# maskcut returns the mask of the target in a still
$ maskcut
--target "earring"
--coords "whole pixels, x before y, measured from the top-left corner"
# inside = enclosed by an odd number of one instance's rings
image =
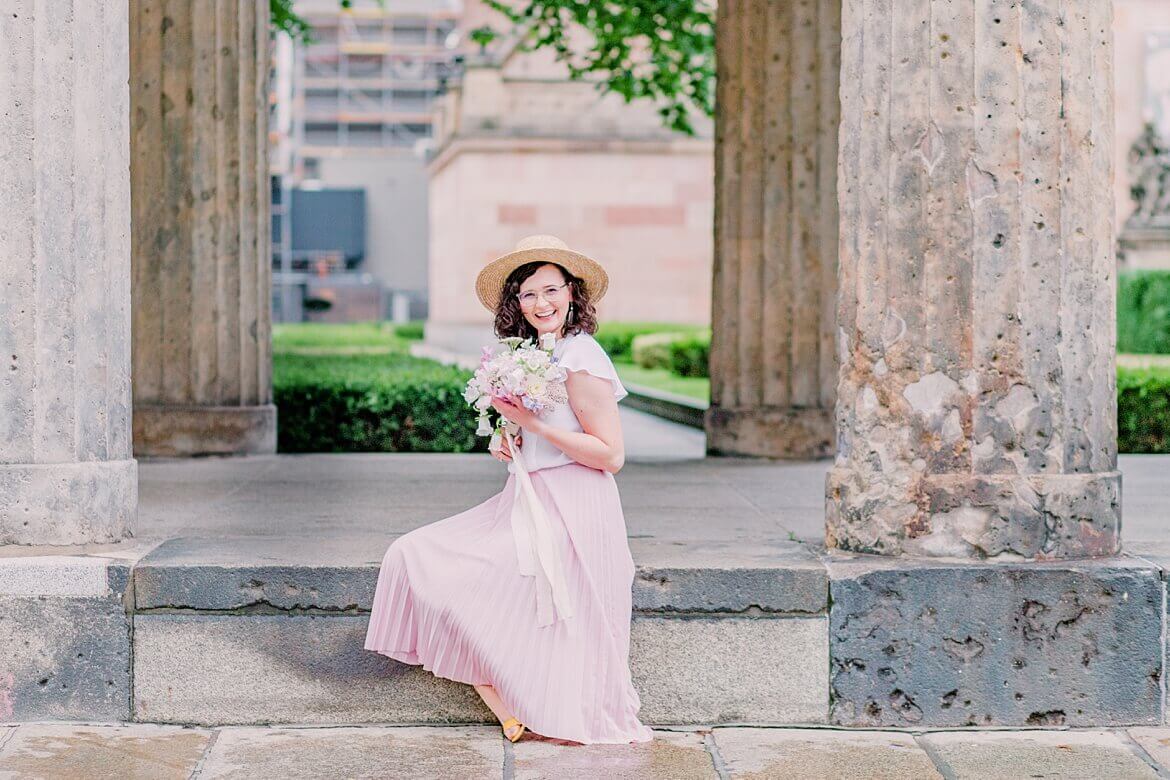
[[[574,306],[572,302],[569,305],[568,311],[566,319],[566,324],[572,324],[574,319]]]

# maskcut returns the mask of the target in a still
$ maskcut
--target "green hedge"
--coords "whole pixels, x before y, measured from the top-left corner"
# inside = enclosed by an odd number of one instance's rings
[[[1119,367],[1117,379],[1118,429],[1118,450],[1123,453],[1170,453],[1170,370],[1155,368],[1136,369]]]
[[[1117,351],[1123,353],[1160,354],[1170,354],[1170,271],[1149,271],[1126,272],[1119,275],[1117,297]]]
[[[286,354],[274,356],[274,396],[278,411],[278,451],[283,452],[455,452],[486,451],[487,438],[475,436],[476,418],[461,396],[470,372],[405,355],[307,356]]]
[[[672,332],[691,333],[702,330],[702,326],[664,323],[611,322],[601,324],[595,337],[613,361],[632,362],[632,342],[636,336],[653,333]]]
[[[631,347],[632,362],[640,367],[648,369],[669,369],[671,362],[671,344],[676,341],[687,337],[686,333],[672,332],[655,332],[657,333],[640,334],[633,339]]]
[[[690,337],[676,340],[670,344],[670,369],[674,374],[684,377],[709,377],[710,335]]]
[[[422,340],[424,337],[424,321],[413,321],[394,326],[394,331],[395,335],[404,340],[413,341]]]

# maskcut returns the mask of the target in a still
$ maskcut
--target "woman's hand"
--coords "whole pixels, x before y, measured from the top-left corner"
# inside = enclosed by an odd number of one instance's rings
[[[537,426],[539,419],[536,414],[525,407],[513,396],[507,397],[496,397],[492,399],[492,406],[503,416],[523,428],[531,430]]]
[[[506,436],[500,439],[500,448],[491,451],[493,456],[497,459],[503,462],[509,462],[513,460],[511,450]],[[518,434],[513,437],[518,447],[522,447],[522,436]]]

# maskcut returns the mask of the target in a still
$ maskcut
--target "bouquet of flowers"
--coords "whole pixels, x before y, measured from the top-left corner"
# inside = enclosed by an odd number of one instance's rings
[[[479,367],[466,386],[464,398],[478,413],[477,435],[492,436],[491,448],[496,450],[504,433],[516,434],[516,427],[491,407],[493,397],[515,396],[524,407],[540,415],[556,405],[567,401],[565,383],[567,372],[557,364],[551,353],[555,342],[554,334],[545,334],[536,345],[530,340],[516,337],[504,339],[499,343],[506,349],[484,348]]]
[[[523,457],[513,438],[519,429],[517,425],[496,412],[490,403],[494,397],[515,396],[524,407],[540,415],[560,403],[567,402],[566,372],[551,355],[556,338],[551,334],[544,334],[536,345],[529,339],[511,338],[502,340],[503,350],[485,348],[478,368],[466,388],[464,398],[480,415],[477,435],[492,435],[491,448],[496,450],[505,435],[510,446],[516,478],[510,521],[521,575],[536,577],[536,599],[538,624],[544,626],[572,616],[573,610],[563,569],[548,516],[534,488]]]

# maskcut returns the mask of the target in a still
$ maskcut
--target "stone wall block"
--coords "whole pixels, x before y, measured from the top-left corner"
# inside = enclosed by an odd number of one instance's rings
[[[835,555],[829,565],[831,582],[830,641],[832,702],[831,723],[847,726],[1099,726],[1161,722],[1163,590],[1158,569],[1130,558],[1096,562],[1001,564],[990,565],[892,562]]]

